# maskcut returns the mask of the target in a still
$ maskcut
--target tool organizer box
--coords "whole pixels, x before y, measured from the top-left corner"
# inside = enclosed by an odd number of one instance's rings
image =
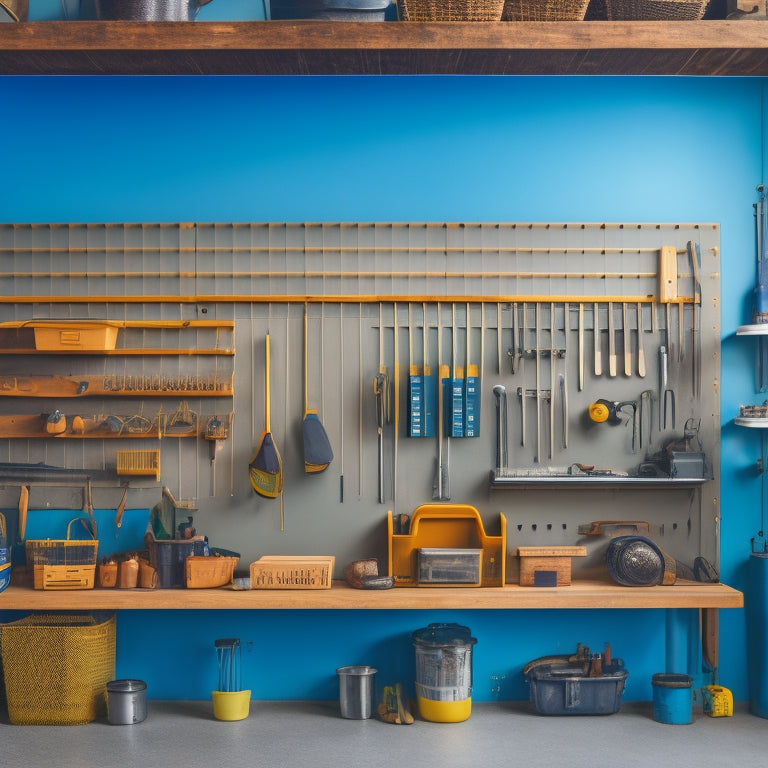
[[[394,522],[392,512],[388,512],[389,574],[394,578],[395,586],[419,586],[418,552],[425,548],[436,551],[441,549],[455,554],[455,550],[480,550],[482,554],[478,580],[474,582],[442,582],[446,586],[502,586],[505,581],[506,541],[506,517],[500,514],[500,536],[490,536],[486,534],[478,511],[473,506],[457,504],[426,504],[417,508],[411,517],[409,534],[394,534]],[[439,586],[434,582],[430,582],[429,586]]]

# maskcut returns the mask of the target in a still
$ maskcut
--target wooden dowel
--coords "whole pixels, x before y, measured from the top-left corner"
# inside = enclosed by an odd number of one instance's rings
[[[188,304],[192,303],[209,304],[219,303],[224,304],[247,303],[302,304],[306,301],[325,304],[342,303],[372,304],[397,302],[436,303],[471,302],[488,304],[522,302],[558,303],[580,301],[588,303],[601,302],[633,302],[650,303],[658,300],[652,295],[536,295],[517,294],[511,295],[491,295],[480,297],[472,295],[444,295],[372,294],[368,295],[342,294],[329,295],[303,294],[270,295],[256,294],[214,295],[206,294],[179,296],[164,295],[90,296],[0,296],[0,304],[84,304],[91,303],[114,304],[154,304],[161,303]],[[694,297],[678,296],[671,304],[681,303],[688,304],[694,303]]]

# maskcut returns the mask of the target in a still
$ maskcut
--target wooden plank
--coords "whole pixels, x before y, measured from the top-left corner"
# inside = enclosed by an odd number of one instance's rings
[[[521,557],[561,557],[586,556],[587,552],[585,546],[574,546],[565,545],[561,546],[523,546],[517,548],[517,554]]]
[[[167,355],[190,356],[214,355],[219,356],[235,356],[234,348],[119,348],[112,350],[40,350],[33,348],[10,348],[0,348],[0,355],[77,355],[92,356],[96,355],[103,356],[163,356]]]
[[[108,415],[96,415],[88,417],[77,416],[73,418],[62,417],[65,426],[61,432],[51,432],[46,429],[49,413],[40,414],[0,415],[0,438],[5,439],[24,438],[28,439],[45,438],[75,438],[79,439],[88,438],[108,439],[113,438],[149,438],[158,439],[161,435],[158,426],[157,413],[150,418],[140,418],[134,417],[133,421],[128,416],[114,417],[125,423],[124,428],[112,429],[107,422]],[[191,436],[196,436],[194,431]]]
[[[720,20],[694,21],[486,22],[461,23],[333,22],[310,20],[258,22],[138,22],[54,21],[5,24],[0,27],[0,74],[513,74],[643,74],[763,76],[768,74],[768,48],[762,24]]]
[[[16,376],[12,375],[0,376],[0,395],[6,397],[65,398],[100,396],[166,397],[181,394],[186,397],[229,396],[234,395],[233,374],[226,378],[218,374],[192,376],[134,375],[100,375],[66,376],[52,375]]]
[[[251,590],[211,589],[189,590],[140,590],[103,589],[50,593],[12,585],[0,594],[0,610],[111,610],[198,609],[208,610],[229,609],[257,610],[264,609],[395,609],[402,610],[463,609],[654,609],[677,608],[742,608],[744,603],[743,593],[723,584],[706,584],[694,582],[681,582],[672,586],[638,587],[629,588],[598,581],[575,581],[568,587],[541,588],[512,585],[486,588],[401,588],[386,590],[361,590],[348,587],[345,582],[334,581],[330,590]]]

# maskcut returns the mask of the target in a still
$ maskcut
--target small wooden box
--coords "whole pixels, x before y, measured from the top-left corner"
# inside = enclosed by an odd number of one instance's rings
[[[520,586],[567,586],[571,584],[571,556],[586,556],[586,546],[528,546],[518,547],[517,552],[520,559]]]
[[[262,556],[250,564],[250,589],[331,589],[335,556],[278,556]]]
[[[70,590],[93,589],[95,584],[96,565],[33,565],[34,588],[38,590]]]

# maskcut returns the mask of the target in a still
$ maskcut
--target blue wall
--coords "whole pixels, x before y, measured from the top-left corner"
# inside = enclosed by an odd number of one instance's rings
[[[730,424],[741,403],[762,401],[754,392],[752,344],[734,337],[736,326],[750,320],[755,264],[752,206],[763,175],[763,80],[755,79],[480,77],[126,78],[0,78],[0,114],[7,128],[0,178],[0,220],[7,222],[203,221],[610,221],[719,222],[722,228],[722,579],[744,590],[750,537],[760,528],[759,437]],[[535,655],[570,651],[578,640],[597,649],[607,640],[631,671],[625,699],[650,699],[650,675],[664,668],[665,628],[695,620],[695,612],[634,611],[404,612],[168,612],[161,615],[127,611],[119,616],[118,675],[147,679],[151,698],[207,698],[215,679],[213,638],[232,634],[245,640],[244,677],[257,699],[335,698],[335,667],[356,662],[377,665],[384,680],[413,679],[408,633],[432,620],[468,623],[479,641],[475,654],[475,697],[479,700],[527,698],[519,669]],[[721,612],[721,680],[740,701],[747,698],[744,616],[740,609]]]

